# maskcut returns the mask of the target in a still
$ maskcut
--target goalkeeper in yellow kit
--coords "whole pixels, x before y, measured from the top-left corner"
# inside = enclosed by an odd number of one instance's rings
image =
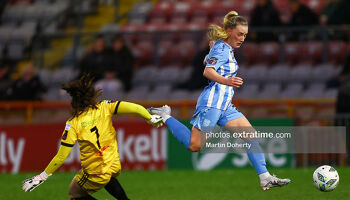
[[[121,171],[121,164],[119,159],[118,148],[116,137],[116,132],[112,124],[112,118],[113,114],[136,113],[151,124],[157,127],[161,125],[162,121],[161,117],[156,115],[151,115],[145,108],[140,105],[122,101],[104,101],[98,102],[97,99],[102,92],[94,89],[92,80],[89,75],[85,75],[79,80],[75,80],[61,87],[72,97],[71,104],[71,118],[66,122],[66,126],[61,139],[61,145],[56,155],[42,173],[24,181],[22,187],[23,191],[31,191],[40,185],[62,165],[72,149],[73,145],[78,141],[81,154],[81,164],[82,168],[78,174],[74,177],[70,185],[69,192],[70,199],[96,199],[89,195],[103,188],[104,188],[113,196],[120,200],[128,199],[122,187],[116,178]]]

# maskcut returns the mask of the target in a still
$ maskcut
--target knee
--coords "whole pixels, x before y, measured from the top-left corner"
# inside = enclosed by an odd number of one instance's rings
[[[68,195],[70,200],[74,200],[80,198],[81,196],[82,195],[73,190],[73,188],[70,188],[68,192]]]
[[[196,143],[193,144],[191,143],[188,149],[192,152],[196,152],[200,151],[201,147],[200,144],[196,144]]]
[[[190,144],[188,148],[191,152],[196,152],[200,151],[201,147],[201,134],[200,130],[194,127],[192,131],[191,136]]]

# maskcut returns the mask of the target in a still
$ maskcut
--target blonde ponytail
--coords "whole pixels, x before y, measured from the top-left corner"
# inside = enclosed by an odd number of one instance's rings
[[[235,11],[230,11],[230,12],[226,14],[223,20],[223,27],[218,26],[213,24],[209,26],[209,28],[207,32],[207,37],[209,41],[226,40],[229,36],[225,30],[230,28],[230,29],[234,28],[238,25],[248,25],[248,21],[243,17],[238,15],[239,14]]]
[[[221,27],[217,25],[211,24],[207,32],[207,37],[209,41],[211,41],[224,40],[228,38],[228,35],[226,31]]]
[[[227,24],[232,17],[238,16],[238,13],[235,11],[230,11],[230,12],[226,14],[223,21],[223,25]]]

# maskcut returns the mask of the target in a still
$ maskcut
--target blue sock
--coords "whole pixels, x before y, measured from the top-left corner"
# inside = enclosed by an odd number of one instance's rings
[[[180,142],[188,149],[190,145],[191,137],[191,131],[184,125],[173,117],[171,117],[165,121],[165,123],[168,127],[177,140]]]
[[[250,149],[247,149],[248,158],[249,158],[255,169],[258,174],[259,175],[268,171],[266,167],[266,163],[264,155],[264,153],[262,153],[262,150],[259,144],[257,139],[252,139],[246,142],[249,144],[251,144],[251,145]]]

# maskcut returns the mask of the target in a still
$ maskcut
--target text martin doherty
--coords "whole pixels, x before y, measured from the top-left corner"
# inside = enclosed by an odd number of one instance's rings
[[[224,143],[220,142],[216,143],[206,142],[206,148],[245,148],[250,149],[251,145],[252,144],[246,143],[241,143],[235,142],[231,143],[231,142]]]

